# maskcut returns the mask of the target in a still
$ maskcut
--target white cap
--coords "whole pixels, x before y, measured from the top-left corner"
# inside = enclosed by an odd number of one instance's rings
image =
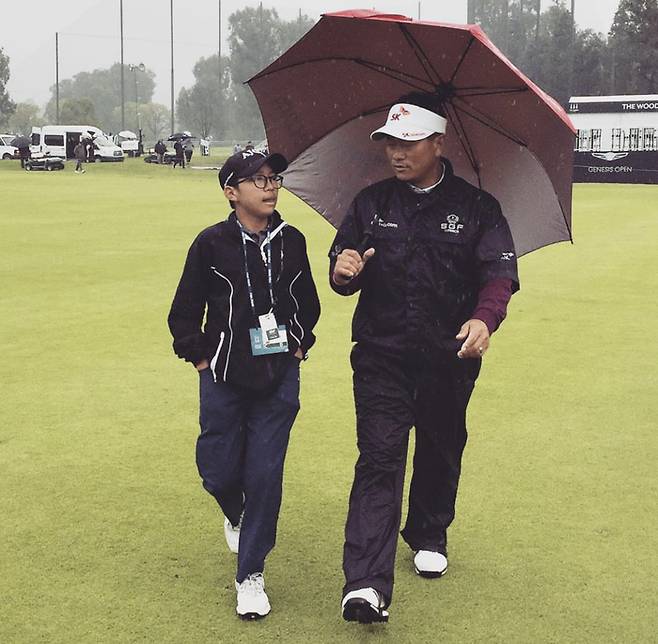
[[[399,139],[410,141],[419,141],[437,133],[443,134],[446,130],[447,120],[443,117],[431,111],[412,104],[400,103],[392,105],[385,125],[371,133],[370,138],[377,141],[387,135]]]

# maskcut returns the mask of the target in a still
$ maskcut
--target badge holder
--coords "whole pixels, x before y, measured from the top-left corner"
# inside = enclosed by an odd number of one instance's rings
[[[251,345],[252,355],[256,356],[288,352],[288,347],[287,334],[285,325],[279,325],[277,331],[279,336],[273,341],[268,339],[265,331],[261,328],[253,328],[249,329]]]

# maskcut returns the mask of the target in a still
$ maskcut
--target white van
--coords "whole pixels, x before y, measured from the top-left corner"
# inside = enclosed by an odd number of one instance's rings
[[[58,156],[69,159],[74,158],[74,149],[82,136],[91,137],[94,144],[94,158],[95,162],[104,161],[124,161],[123,151],[116,145],[97,127],[84,125],[47,125],[40,128],[32,127],[30,148],[32,155],[43,155]]]
[[[113,136],[113,142],[123,150],[124,154],[130,157],[141,156],[141,142],[138,136],[130,130],[124,130]]]
[[[16,158],[18,151],[15,147],[10,145],[10,142],[14,139],[16,135],[12,134],[0,134],[0,158],[3,160],[7,160]]]

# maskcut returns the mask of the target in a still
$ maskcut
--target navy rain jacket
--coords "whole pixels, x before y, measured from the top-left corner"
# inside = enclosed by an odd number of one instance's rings
[[[499,278],[512,280],[512,292],[519,289],[516,256],[509,227],[495,198],[454,175],[450,161],[443,159],[446,171],[442,182],[428,194],[417,194],[404,182],[391,178],[365,188],[354,199],[338,231],[330,251],[330,283],[333,290],[342,295],[349,295],[361,290],[352,325],[352,340],[394,355],[406,355],[409,351],[426,352],[441,359],[456,352],[460,343],[454,339],[462,324],[471,318],[476,306],[480,289],[489,281]],[[337,255],[346,248],[364,250],[373,246],[376,251],[360,275],[344,286],[337,286],[331,278]],[[366,236],[371,239],[360,249]]]
[[[208,359],[214,379],[256,390],[266,390],[279,382],[298,347],[306,354],[315,341],[313,329],[320,315],[320,304],[307,257],[305,238],[299,230],[285,223],[276,210],[270,220],[272,266],[275,303],[274,312],[278,323],[286,325],[289,348],[288,353],[252,356],[249,329],[260,328],[250,306],[244,266],[244,254],[240,228],[234,211],[225,220],[202,231],[191,245],[168,318],[169,327],[174,339],[172,348],[179,357],[195,364]],[[265,258],[267,240],[260,246],[246,235],[247,257],[257,316],[269,312],[270,305]]]

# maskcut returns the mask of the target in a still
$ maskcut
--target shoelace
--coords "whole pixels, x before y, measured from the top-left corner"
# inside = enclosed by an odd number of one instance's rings
[[[262,593],[264,589],[264,578],[262,573],[254,573],[250,575],[242,582],[240,590],[247,592],[250,594],[255,595]]]

